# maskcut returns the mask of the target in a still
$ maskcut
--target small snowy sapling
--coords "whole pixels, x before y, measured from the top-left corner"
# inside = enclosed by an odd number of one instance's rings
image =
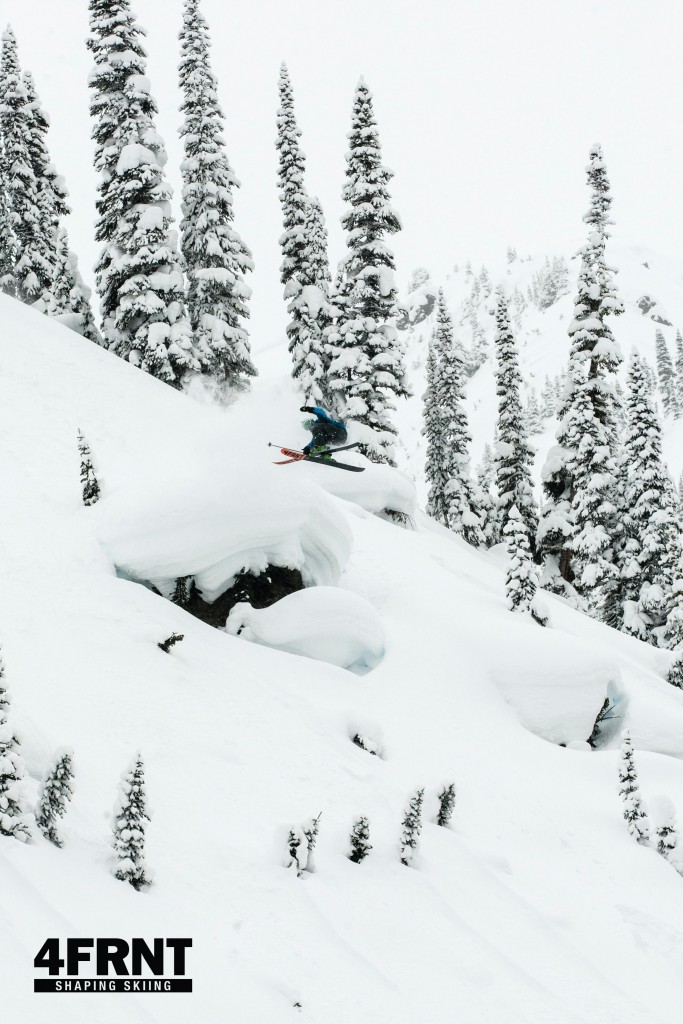
[[[424,787],[415,792],[411,799],[402,821],[403,831],[400,842],[400,861],[407,866],[411,866],[418,846],[418,840],[422,827],[422,810],[424,795]]]
[[[184,634],[172,633],[167,639],[157,645],[160,649],[166,653],[168,653],[173,646],[184,639]]]
[[[134,762],[128,771],[122,776],[119,786],[119,794],[114,813],[113,831],[114,835],[113,845],[116,861],[113,871],[116,878],[127,882],[138,890],[151,882],[144,858],[145,832],[145,823],[150,820],[146,808],[144,765],[139,752]]]
[[[287,867],[295,870],[298,878],[300,877],[306,865],[302,862],[303,852],[301,848],[304,837],[299,829],[290,829],[287,842],[288,854],[288,860]]]
[[[190,600],[193,576],[185,576],[176,578],[175,588],[171,599],[173,603],[186,608]]]
[[[319,831],[319,824],[322,813],[322,810],[316,818],[311,819],[309,823],[302,827],[302,831],[306,840],[307,848],[307,854],[304,869],[312,874],[315,870],[314,855],[314,851]]]
[[[456,796],[455,785],[449,782],[438,795],[439,803],[439,809],[436,820],[436,824],[443,827],[448,827],[454,810]]]
[[[66,750],[55,756],[42,784],[39,793],[38,806],[36,812],[36,823],[43,836],[59,847],[63,847],[63,840],[57,830],[57,820],[66,814],[67,806],[73,795],[71,784],[73,777],[72,754]]]
[[[624,804],[623,816],[627,823],[629,832],[639,843],[645,844],[649,843],[650,833],[649,824],[646,810],[640,796],[636,770],[633,755],[633,749],[630,732],[627,728],[622,734],[621,756],[619,766],[619,793]]]
[[[363,750],[374,756],[381,756],[381,747],[376,741],[369,737],[356,732],[352,738],[352,742],[357,746]]]
[[[678,834],[674,807],[670,799],[664,796],[658,796],[650,799],[649,811],[656,826],[654,840],[656,844],[657,852],[668,860],[673,860],[678,843]]]
[[[95,504],[101,495],[100,487],[93,468],[91,452],[89,446],[80,430],[78,432],[78,448],[80,456],[80,477],[82,489],[82,499],[84,505],[89,506]]]
[[[351,851],[348,858],[355,863],[360,863],[367,857],[372,846],[369,842],[369,823],[367,817],[361,816],[354,824],[350,835]]]

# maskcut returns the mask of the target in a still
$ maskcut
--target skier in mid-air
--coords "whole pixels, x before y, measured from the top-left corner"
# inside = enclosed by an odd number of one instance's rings
[[[333,457],[337,451],[346,451],[360,447],[361,442],[347,443],[347,430],[344,423],[334,419],[321,407],[303,406],[300,411],[308,413],[315,417],[304,420],[302,424],[312,435],[311,439],[302,451],[294,450],[269,442],[269,447],[279,447],[282,454],[286,456],[285,460],[279,460],[274,464],[285,465],[305,461],[356,473],[363,473],[366,467],[340,462]]]
[[[322,458],[331,458],[327,453],[331,445],[339,446],[344,445],[347,439],[347,430],[345,425],[340,421],[332,419],[326,411],[320,407],[313,407],[303,406],[300,410],[314,415],[316,419],[306,419],[302,424],[306,430],[311,431],[312,437],[303,450],[304,455],[309,456],[318,454]]]

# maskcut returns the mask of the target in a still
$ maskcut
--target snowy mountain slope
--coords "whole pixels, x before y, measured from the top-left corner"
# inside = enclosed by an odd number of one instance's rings
[[[553,253],[507,260],[503,259],[486,264],[492,286],[502,285],[511,301],[511,314],[520,354],[520,366],[526,386],[526,401],[533,390],[540,399],[546,375],[552,379],[566,371],[569,352],[568,326],[572,319],[579,260],[570,253],[563,254],[568,271],[566,293],[542,311],[528,299],[528,292]],[[610,245],[607,258],[617,269],[617,287],[626,310],[612,321],[612,330],[624,357],[620,379],[625,386],[627,362],[632,348],[637,348],[655,370],[655,331],[661,330],[673,356],[676,330],[683,330],[683,277],[679,264],[646,247],[621,247]],[[421,500],[426,496],[423,480],[424,442],[420,435],[427,345],[434,321],[434,313],[423,320],[418,313],[423,294],[421,290],[406,296],[403,302],[416,322],[401,333],[407,344],[407,363],[414,394],[399,410],[400,433],[406,448],[400,464],[416,482]],[[476,315],[488,358],[469,381],[467,399],[474,465],[480,461],[485,443],[492,444],[496,415],[493,295],[487,299],[483,290],[476,305]],[[482,267],[475,266],[471,276],[462,264],[442,282],[458,338],[469,350],[475,342],[468,305],[475,277],[479,276]],[[683,470],[683,421],[665,421],[664,453],[675,481]],[[540,482],[540,471],[550,446],[554,444],[555,418],[545,419],[543,432],[530,438],[538,453],[536,479]],[[525,305],[520,311],[514,300],[516,291],[524,297]],[[438,287],[438,282],[429,284],[428,291]]]
[[[595,1024],[669,1021],[683,997],[683,879],[663,859],[629,839],[616,793],[616,740],[599,752],[562,748],[541,736],[584,740],[610,681],[616,688],[622,720],[634,733],[644,794],[665,792],[683,815],[683,696],[662,681],[668,655],[613,632],[549,598],[553,628],[546,631],[507,612],[498,555],[478,553],[418,514],[414,531],[400,529],[372,514],[366,493],[333,495],[335,474],[319,467],[273,467],[265,441],[297,441],[297,397],[276,369],[279,353],[248,395],[226,412],[200,405],[7,298],[2,298],[0,451],[3,498],[0,508],[0,638],[33,791],[55,746],[74,746],[77,791],[64,825],[65,849],[0,839],[0,991],[12,1017],[61,1021],[204,1021],[287,1022],[300,1002],[299,1019],[323,1024],[428,1022]],[[141,585],[117,577],[103,527],[125,512],[138,552],[142,538],[175,573],[179,550],[193,556],[224,501],[227,516],[266,492],[272,531],[282,530],[281,507],[323,509],[340,572],[331,581],[372,604],[386,631],[386,653],[366,676],[241,640],[211,628]],[[194,995],[160,998],[100,995],[97,1002],[32,995],[33,958],[47,935],[191,935]],[[148,892],[138,893],[109,875],[110,811],[119,775],[139,747],[145,757],[151,810],[147,856],[156,878]],[[323,810],[314,874],[301,878],[284,868],[286,832]],[[397,846],[406,801],[418,786],[426,786],[426,819],[416,868],[399,864]],[[79,425],[90,442],[105,497],[91,510],[81,506],[75,436]],[[361,866],[346,860],[350,827],[361,812],[369,817],[373,851]],[[458,794],[452,830],[434,826],[435,792],[453,780]],[[351,742],[357,732],[378,744],[383,756],[373,756]],[[168,655],[156,645],[175,630],[185,637]],[[316,528],[296,516],[292,536],[307,539]],[[210,533],[222,557],[231,531]],[[385,468],[386,494],[402,487]],[[364,488],[382,490],[370,466]],[[240,518],[234,516],[234,546],[241,549]],[[263,535],[249,544],[268,551]]]

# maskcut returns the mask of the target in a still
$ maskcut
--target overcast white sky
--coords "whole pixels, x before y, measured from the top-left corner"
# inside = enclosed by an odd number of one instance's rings
[[[308,166],[308,189],[319,195],[328,218],[333,261],[343,254],[340,195],[353,90],[362,73],[374,94],[385,162],[394,170],[393,199],[405,227],[394,243],[401,282],[418,262],[428,265],[437,278],[468,257],[479,262],[513,244],[521,251],[574,249],[582,234],[581,217],[587,205],[584,171],[590,144],[602,141],[614,192],[615,241],[650,245],[676,257],[682,236],[683,120],[682,14],[680,4],[664,0],[447,0],[290,0],[202,1],[213,35],[213,61],[226,118],[229,156],[243,186],[236,198],[236,225],[256,257],[251,329],[256,350],[270,346],[281,337],[285,318],[278,276],[280,217],[276,188],[275,119],[279,62],[288,62]],[[67,180],[74,211],[70,231],[87,278],[97,251],[92,239],[95,195],[88,103],[87,0],[0,0],[0,18],[15,27],[22,65],[31,69],[52,123],[50,144],[55,164]],[[133,0],[133,9],[148,32],[149,71],[179,208],[179,165],[177,63],[182,0]]]

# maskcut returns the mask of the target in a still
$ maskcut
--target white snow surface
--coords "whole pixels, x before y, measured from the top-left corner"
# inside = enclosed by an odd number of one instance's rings
[[[367,600],[350,592],[330,587],[318,586],[296,592],[263,609],[255,609],[245,602],[237,604],[230,612],[226,625],[228,633],[278,649],[335,665],[360,671],[375,667],[384,655],[384,629],[380,616]]]
[[[543,629],[506,609],[502,553],[479,553],[418,513],[411,531],[382,520],[352,496],[332,494],[344,473],[316,466],[272,466],[267,441],[296,446],[304,440],[284,345],[268,352],[251,392],[225,411],[195,402],[28,308],[0,295],[0,437],[0,635],[14,726],[21,734],[32,797],[56,747],[75,750],[74,801],[61,825],[65,848],[0,838],[0,991],[7,1020],[49,1019],[57,1024],[186,1023],[284,1024],[294,1018],[327,1024],[450,1024],[455,1019],[479,1024],[670,1024],[683,1002],[683,880],[664,858],[630,840],[617,794],[619,730],[630,727],[643,798],[662,793],[683,819],[683,695],[663,680],[670,656],[604,627],[548,596],[552,628]],[[385,626],[386,656],[362,678],[332,665],[251,643],[211,628],[144,587],[115,576],[120,544],[140,571],[176,572],[175,551],[191,565],[204,544],[216,556],[220,502],[239,534],[239,501],[258,519],[261,505],[244,491],[269,497],[274,533],[280,516],[297,521],[289,537],[309,536],[301,508],[329,509],[331,533],[349,532],[348,560],[338,559],[339,588],[370,604]],[[189,996],[34,996],[32,960],[47,936],[192,936],[188,965],[195,991]],[[155,877],[150,891],[139,893],[110,875],[111,808],[119,776],[139,748],[144,756],[151,820],[145,857]],[[286,868],[285,836],[322,812],[314,873],[298,878]],[[413,868],[396,858],[404,809],[417,787],[425,787],[425,819]],[[614,686],[616,729],[595,752],[574,747],[587,737],[590,714],[608,680]],[[104,495],[99,509],[81,506],[76,429],[87,437]],[[361,813],[369,817],[372,852],[360,866],[347,860],[349,831]],[[451,780],[458,791],[451,829],[435,826],[436,794]],[[351,742],[356,731],[377,739],[383,756],[375,756]],[[174,631],[185,636],[167,655],[156,645]],[[201,484],[205,467],[219,479]]]

